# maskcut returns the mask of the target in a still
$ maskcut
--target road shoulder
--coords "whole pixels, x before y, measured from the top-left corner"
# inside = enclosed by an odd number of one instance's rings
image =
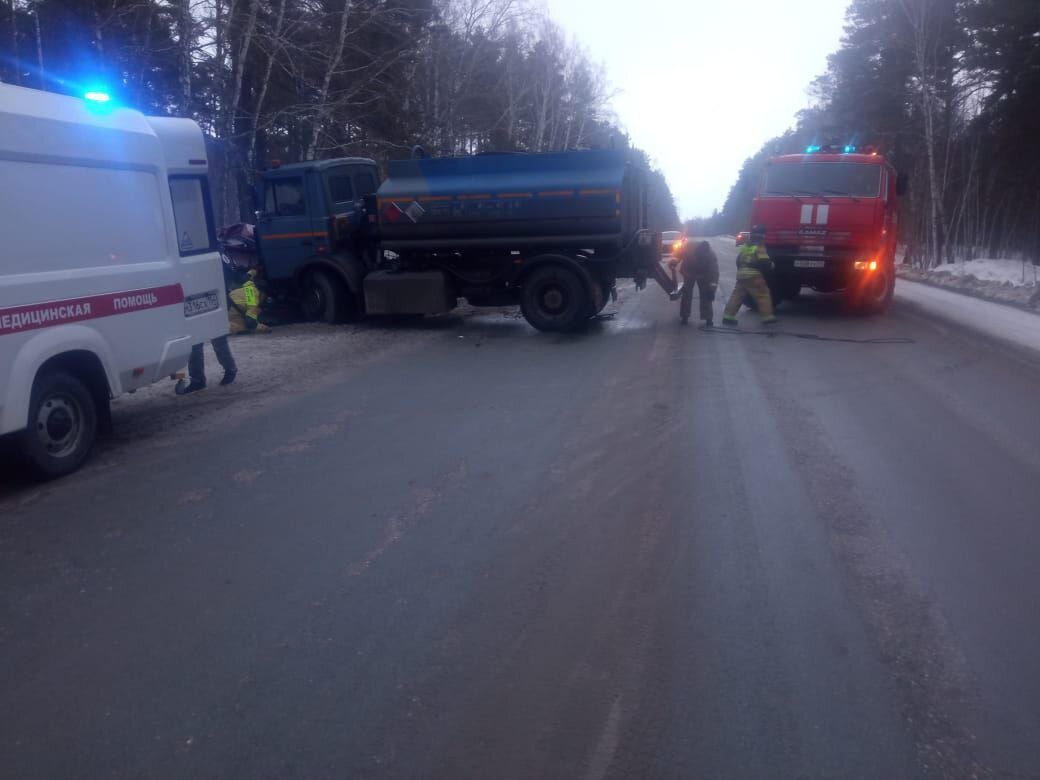
[[[976,298],[930,285],[901,278],[896,285],[896,299],[901,303],[906,304],[922,313],[952,325],[964,328],[984,338],[1026,353],[1033,359],[1040,357],[1040,316],[1017,308]]]

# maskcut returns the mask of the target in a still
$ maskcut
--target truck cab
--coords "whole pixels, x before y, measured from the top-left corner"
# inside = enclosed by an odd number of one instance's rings
[[[804,154],[778,156],[768,162],[752,207],[751,224],[766,227],[766,245],[775,266],[768,280],[776,302],[796,297],[804,286],[823,292],[843,291],[854,308],[872,311],[886,310],[892,299],[895,279],[894,265],[898,222],[898,199],[906,185],[886,158],[870,148],[860,151],[847,146],[842,148],[810,146]]]
[[[362,281],[366,273],[374,268],[378,258],[374,245],[368,234],[364,203],[366,197],[374,195],[380,183],[379,168],[373,160],[362,158],[340,158],[275,167],[262,174],[256,195],[257,211],[256,240],[268,284],[297,298],[305,319],[332,322],[344,321],[361,313]]]

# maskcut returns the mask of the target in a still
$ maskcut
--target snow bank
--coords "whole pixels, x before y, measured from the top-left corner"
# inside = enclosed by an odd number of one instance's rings
[[[1024,266],[1021,260],[993,259],[980,259],[971,261],[946,264],[928,269],[897,265],[897,274],[900,278],[925,283],[965,295],[993,302],[1006,304],[1040,312],[1040,269],[1028,263]]]
[[[958,277],[973,277],[979,281],[1000,283],[1015,286],[1036,286],[1040,277],[1040,267],[1017,260],[986,258],[938,266],[928,270],[936,274],[946,274]]]
[[[946,320],[974,330],[996,340],[1034,351],[1040,350],[1040,318],[1037,314],[975,298],[928,284],[919,284],[902,279],[896,286],[896,297],[898,301],[907,303],[937,319]]]

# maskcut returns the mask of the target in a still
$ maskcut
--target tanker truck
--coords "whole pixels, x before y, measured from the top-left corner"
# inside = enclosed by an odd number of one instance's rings
[[[272,290],[296,299],[304,319],[333,323],[368,315],[439,314],[454,309],[462,298],[475,307],[519,305],[526,320],[539,331],[571,332],[602,310],[613,296],[617,279],[632,278],[641,289],[651,277],[670,293],[673,285],[659,264],[659,237],[648,228],[645,172],[621,149],[537,153],[511,153],[432,158],[415,149],[410,159],[389,162],[389,176],[380,184],[377,163],[364,158],[343,158],[274,167],[262,174],[257,193],[259,209],[254,233],[258,260]]]

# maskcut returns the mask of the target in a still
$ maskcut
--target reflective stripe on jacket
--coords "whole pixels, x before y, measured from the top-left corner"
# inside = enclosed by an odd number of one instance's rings
[[[764,271],[771,270],[773,266],[765,246],[758,244],[746,244],[740,248],[737,257],[737,266],[738,270],[737,277],[743,279],[758,277]]]
[[[255,321],[259,319],[261,296],[259,291],[252,280],[248,280],[241,287],[231,291],[229,295],[232,301],[244,314],[248,318]]]

